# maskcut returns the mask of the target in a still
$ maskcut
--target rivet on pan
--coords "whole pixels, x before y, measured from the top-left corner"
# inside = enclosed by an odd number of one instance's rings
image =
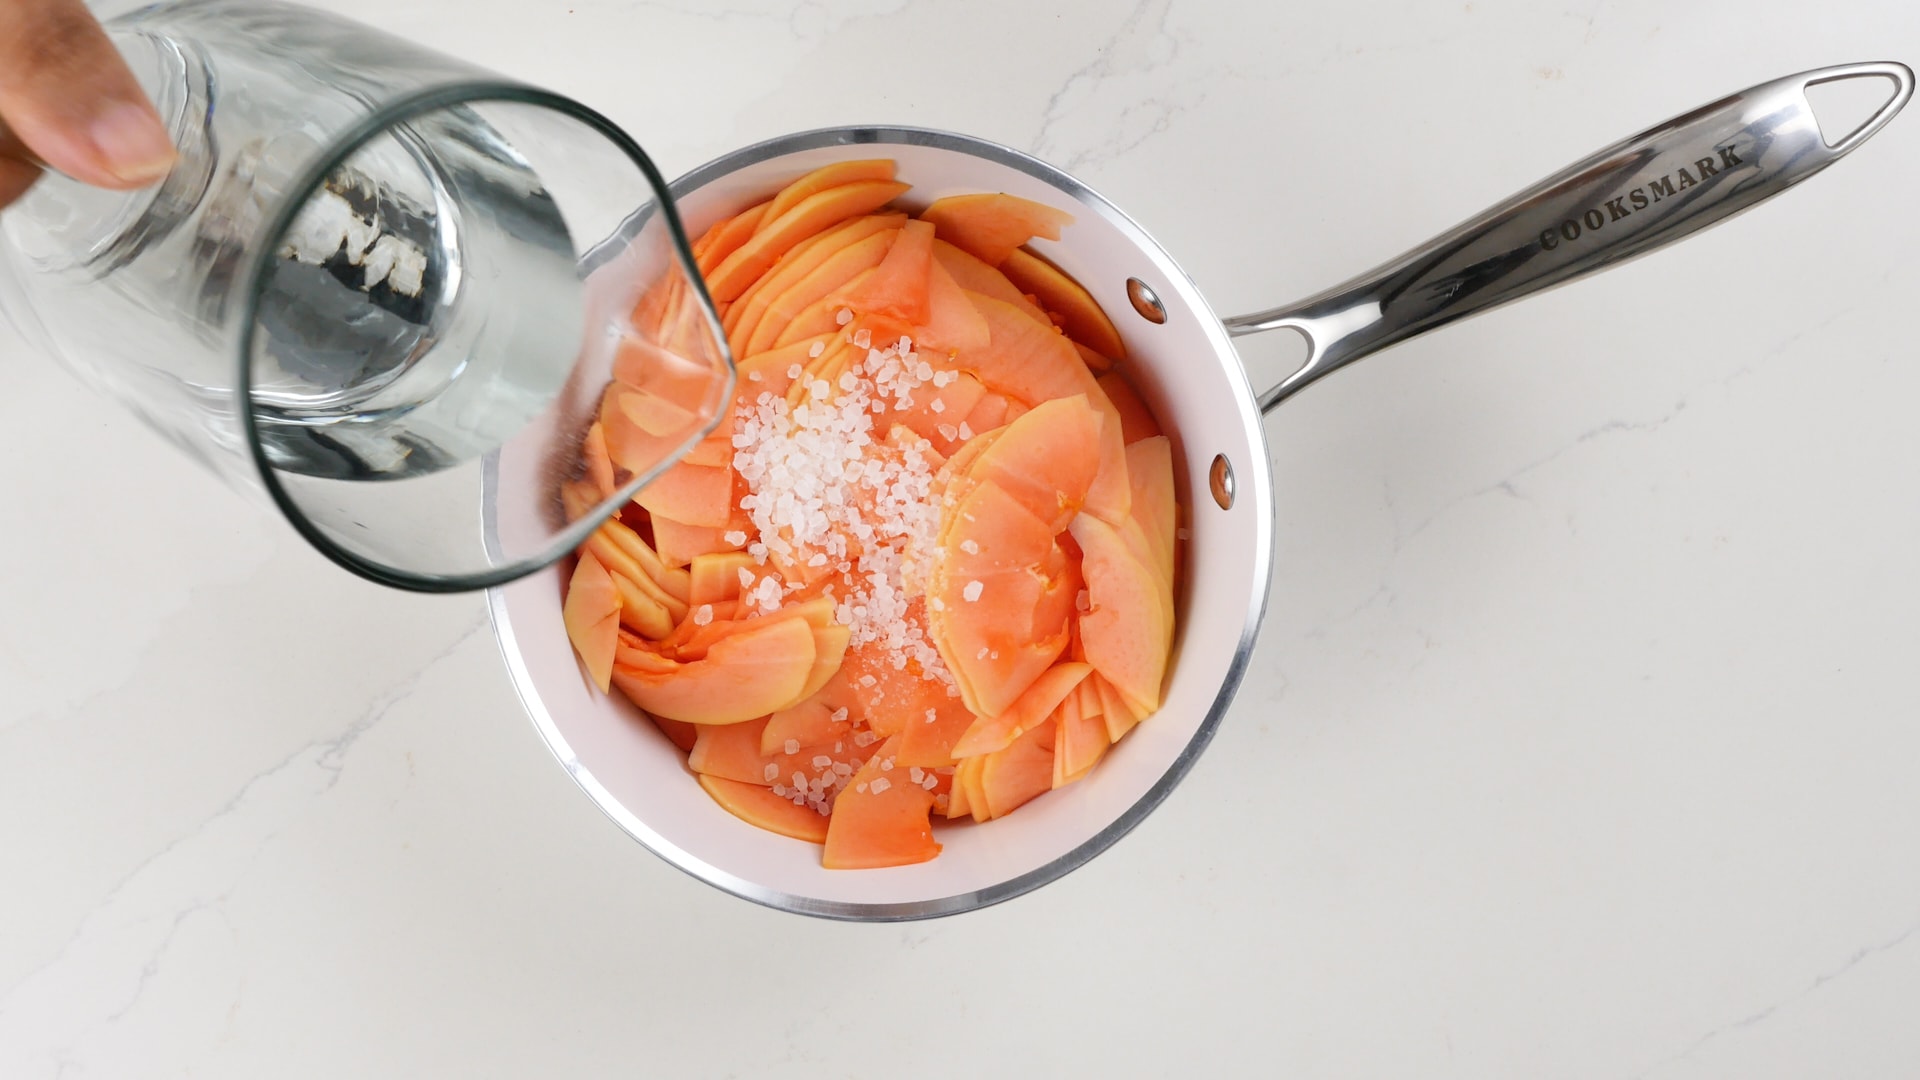
[[[1130,277],[1127,282],[1127,290],[1129,298],[1134,308],[1142,317],[1155,324],[1165,324],[1167,317],[1165,307],[1152,289],[1140,279]]]
[[[1216,502],[1222,509],[1232,509],[1235,492],[1232,465],[1224,455],[1216,455],[1212,462],[1209,475],[1211,491]]]

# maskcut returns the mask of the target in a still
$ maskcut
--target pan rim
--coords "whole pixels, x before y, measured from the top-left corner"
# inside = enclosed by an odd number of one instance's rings
[[[826,900],[765,887],[708,863],[649,827],[602,785],[574,752],[543,702],[516,642],[507,597],[511,584],[487,591],[488,617],[516,692],[536,730],[570,777],[605,815],[644,848],[694,878],[744,900],[780,911],[839,921],[900,922],[955,915],[999,904],[1055,881],[1092,860],[1144,821],[1186,777],[1217,731],[1241,684],[1265,613],[1273,570],[1273,514],[1271,472],[1262,420],[1250,383],[1226,330],[1196,284],[1152,236],[1106,198],[1070,174],[1028,154],[986,139],[938,129],[888,125],[819,128],[775,137],[734,150],[697,167],[667,186],[676,199],[756,163],[798,152],[844,145],[911,145],[963,153],[1027,173],[1094,211],[1127,236],[1198,316],[1235,399],[1239,420],[1253,459],[1235,466],[1245,472],[1241,505],[1254,517],[1254,588],[1226,672],[1194,734],[1148,789],[1104,828],[1042,866],[984,888],[922,900],[891,902]],[[604,246],[623,242],[650,216],[644,208]],[[493,460],[489,460],[487,498],[492,501]]]

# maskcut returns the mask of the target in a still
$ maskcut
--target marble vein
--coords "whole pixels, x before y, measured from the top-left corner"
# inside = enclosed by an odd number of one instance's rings
[[[1710,1043],[1727,1035],[1755,1027],[1846,976],[1866,960],[1895,950],[1920,933],[1920,920],[1891,937],[1859,947],[1836,967],[1818,975],[1799,990],[1736,1020],[1705,1032],[1680,1051],[1649,1066],[1635,1074],[1633,1080],[1644,1080],[1662,1069],[1689,1059]]]
[[[1206,100],[1202,79],[1167,78],[1186,41],[1168,27],[1171,0],[1139,0],[1108,39],[1096,49],[1094,59],[1074,72],[1052,93],[1042,111],[1041,126],[1029,147],[1036,156],[1059,163],[1070,172],[1117,158],[1167,130],[1181,113]],[[1062,128],[1101,110],[1104,100],[1118,98],[1117,103],[1107,105],[1092,141],[1067,134]]]
[[[416,671],[383,690],[353,721],[337,733],[309,743],[252,777],[206,819],[138,864],[102,897],[55,956],[0,994],[0,1047],[43,1047],[43,1063],[65,1070],[89,1033],[118,1021],[137,1006],[183,924],[200,912],[216,912],[265,847],[290,823],[339,783],[352,747],[410,697],[441,663],[484,635],[489,625],[483,616],[466,627],[451,644],[424,662]],[[210,867],[224,868],[224,886],[204,889]],[[18,1075],[19,1062],[0,1055],[0,1075]],[[100,979],[101,971],[125,972],[132,967],[132,978]]]

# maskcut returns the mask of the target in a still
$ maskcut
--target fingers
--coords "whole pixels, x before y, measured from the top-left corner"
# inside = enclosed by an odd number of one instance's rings
[[[0,0],[0,118],[14,132],[15,140],[0,138],[0,202],[19,180],[22,159],[31,156],[77,180],[120,190],[145,186],[164,178],[176,157],[159,116],[104,31],[79,0]]]

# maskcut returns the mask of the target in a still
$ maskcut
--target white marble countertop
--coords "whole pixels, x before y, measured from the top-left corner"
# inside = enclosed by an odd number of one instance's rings
[[[1796,191],[1673,251],[1395,349],[1304,393],[1267,422],[1279,482],[1278,565],[1266,627],[1239,703],[1193,775],[1144,826],[1087,867],[1034,894],[963,918],[885,927],[825,923],[755,908],[670,869],[611,826],[552,761],[514,699],[478,599],[403,596],[352,580],[54,367],[3,337],[0,614],[0,1077],[297,1077],[1209,1075],[1672,1078],[1912,1075],[1920,1056],[1920,664],[1920,365],[1907,317],[1920,302],[1920,114],[1912,110],[1853,157]],[[341,9],[605,108],[676,174],[741,143],[808,126],[883,121],[966,129],[1074,169],[1154,231],[1226,314],[1293,298],[1355,273],[1624,133],[1755,82],[1826,63],[1920,57],[1920,7],[1905,0],[1326,4],[885,0],[349,0]]]

